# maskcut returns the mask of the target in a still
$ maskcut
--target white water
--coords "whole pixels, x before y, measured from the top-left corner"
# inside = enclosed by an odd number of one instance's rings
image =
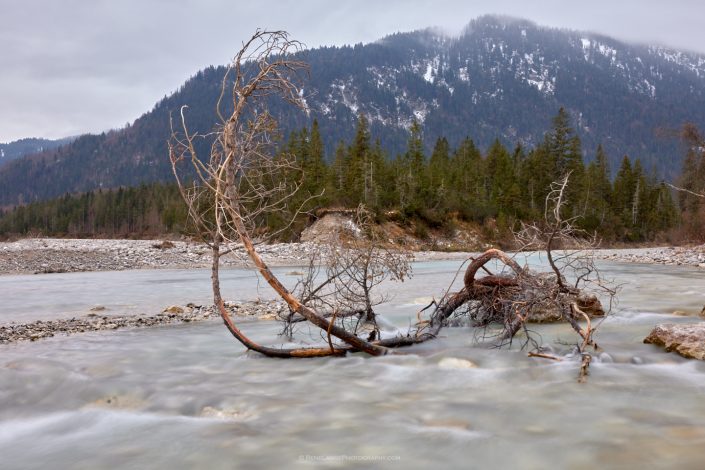
[[[472,328],[449,328],[439,340],[404,350],[406,354],[372,358],[358,354],[343,358],[303,360],[277,360],[246,353],[218,321],[169,327],[92,333],[0,346],[0,469],[191,468],[458,468],[702,468],[705,439],[705,363],[686,360],[641,342],[655,322],[700,320],[667,315],[674,310],[696,311],[705,303],[705,273],[691,269],[659,266],[603,264],[604,273],[624,284],[619,311],[602,325],[597,340],[609,355],[594,361],[587,385],[575,383],[579,363],[568,360],[559,363],[529,358],[520,349],[497,350],[476,342]],[[0,277],[0,322],[86,314],[89,307],[101,303],[117,314],[126,311],[152,313],[168,304],[209,301],[209,271],[144,271]],[[391,323],[403,328],[432,294],[438,296],[457,268],[457,262],[418,263],[415,277],[391,289],[397,297],[382,310]],[[227,274],[229,298],[235,300],[268,294],[250,273],[234,269]],[[574,341],[574,335],[563,325],[546,325],[533,328],[560,354],[570,350],[560,342]],[[278,326],[265,322],[249,322],[242,327],[258,341],[276,345]],[[459,361],[441,361],[448,358],[468,359],[478,368],[451,368]]]

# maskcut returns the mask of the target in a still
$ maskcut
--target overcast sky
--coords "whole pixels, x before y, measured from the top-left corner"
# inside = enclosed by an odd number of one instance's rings
[[[698,0],[640,1],[495,0],[491,1],[313,0],[256,1],[221,0],[0,0],[0,143],[31,136],[54,138],[121,127],[151,108],[157,100],[175,90],[190,76],[209,64],[226,64],[245,39],[258,27],[284,29],[310,47],[370,42],[390,33],[438,25],[449,32],[457,32],[472,19],[483,14],[498,13],[529,19],[543,25],[599,32],[632,42],[667,45],[705,53],[705,2]]]

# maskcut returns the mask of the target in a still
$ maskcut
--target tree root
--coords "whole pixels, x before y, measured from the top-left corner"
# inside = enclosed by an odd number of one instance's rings
[[[311,347],[287,349],[262,346],[252,341],[237,328],[220,302],[219,309],[229,331],[247,348],[270,357],[293,358],[338,356],[361,351],[373,355],[386,354],[395,349],[422,343],[436,338],[451,317],[464,306],[472,319],[479,320],[480,324],[501,323],[506,327],[501,340],[510,340],[530,321],[533,308],[550,300],[563,310],[565,319],[583,340],[578,347],[582,360],[579,377],[580,382],[586,382],[591,356],[586,350],[588,346],[598,347],[592,340],[593,329],[589,315],[580,308],[576,300],[577,292],[573,291],[566,292],[543,275],[532,273],[521,267],[503,251],[492,249],[472,260],[465,271],[463,288],[455,293],[448,293],[438,302],[434,301],[417,314],[418,322],[406,335],[370,341],[355,336],[355,342],[348,340],[351,334],[335,324],[337,320],[359,314],[363,311],[332,313],[319,313],[297,302],[284,287],[276,282],[270,283],[295,310],[297,322],[307,321],[322,329],[328,347]],[[510,268],[512,275],[497,275],[490,272],[485,265],[496,259]],[[532,351],[528,356],[560,361],[559,357]],[[273,276],[260,257],[255,264],[264,269],[265,279],[270,280]],[[579,325],[578,319],[584,319],[588,323],[585,330]],[[422,313],[433,307],[428,319],[424,319]],[[480,278],[475,278],[481,269],[489,274]],[[341,340],[343,344],[336,344],[333,339]],[[341,329],[347,334],[339,334]]]

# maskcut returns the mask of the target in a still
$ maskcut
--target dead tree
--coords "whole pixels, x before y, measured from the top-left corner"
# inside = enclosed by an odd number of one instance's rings
[[[552,275],[537,276],[521,289],[524,293],[530,293],[529,308],[522,321],[513,324],[512,328],[525,327],[527,320],[536,320],[536,313],[553,312],[553,319],[561,319],[569,323],[582,339],[576,345],[576,350],[583,357],[579,380],[585,380],[592,357],[587,348],[591,346],[596,352],[599,348],[592,338],[596,328],[590,320],[594,317],[605,317],[606,313],[597,295],[609,298],[609,310],[617,291],[604,281],[594,263],[593,253],[599,244],[595,234],[591,235],[575,227],[578,216],[566,219],[562,214],[565,203],[565,197],[571,174],[568,172],[561,181],[552,183],[551,190],[547,196],[543,224],[523,224],[522,229],[515,234],[522,250],[545,251],[548,263],[553,271]],[[536,350],[529,354],[541,357],[540,348],[536,345]],[[583,330],[578,322],[585,320],[587,328]],[[557,252],[558,247],[563,251]]]
[[[281,99],[301,109],[306,109],[301,79],[308,70],[297,54],[302,46],[282,31],[258,31],[243,46],[227,70],[216,111],[220,121],[212,133],[203,135],[189,130],[184,106],[177,125],[172,125],[169,153],[174,173],[189,210],[190,219],[202,240],[209,245],[212,253],[211,277],[214,300],[228,329],[246,348],[269,356],[282,358],[332,356],[358,351],[373,355],[384,355],[396,348],[420,343],[434,338],[456,316],[463,315],[479,325],[503,324],[502,342],[510,342],[520,330],[526,331],[526,325],[545,305],[553,305],[581,336],[581,353],[592,343],[592,328],[582,329],[578,322],[589,316],[579,287],[595,272],[589,265],[571,286],[559,264],[570,258],[556,259],[553,254],[554,243],[567,234],[568,228],[559,215],[567,179],[553,193],[555,212],[548,231],[524,227],[534,242],[544,240],[553,274],[531,272],[501,250],[489,250],[470,261],[464,275],[464,287],[458,292],[448,293],[416,315],[418,320],[406,333],[380,338],[374,307],[379,300],[372,290],[386,278],[404,280],[409,270],[410,254],[384,246],[377,238],[368,215],[358,215],[359,236],[344,242],[340,240],[321,249],[296,290],[288,290],[271,271],[256,248],[258,242],[275,235],[263,229],[265,216],[274,212],[298,213],[289,204],[298,188],[298,180],[285,178],[298,172],[295,160],[275,152],[276,121],[267,111],[268,100]],[[240,330],[224,307],[219,274],[221,256],[236,249],[244,250],[253,266],[289,307],[287,334],[293,334],[291,324],[304,323],[320,330],[321,345],[280,348],[258,344]],[[186,185],[182,176],[182,164],[189,164],[197,177],[195,184]],[[196,142],[200,139],[212,139],[209,156],[198,155]],[[496,262],[504,266],[497,274],[490,271],[490,264]],[[587,302],[599,307],[599,301],[595,298]],[[371,329],[358,328],[361,324],[373,325]]]
[[[411,273],[411,263],[414,255],[408,250],[383,243],[381,230],[374,222],[372,214],[361,204],[354,213],[349,226],[341,227],[318,244],[318,248],[310,257],[308,269],[303,275],[294,289],[303,304],[307,305],[320,312],[327,318],[334,317],[344,323],[349,322],[348,328],[358,335],[363,331],[369,332],[368,340],[379,338],[380,332],[374,307],[389,300],[389,296],[379,293],[378,286],[386,280],[403,282]],[[284,333],[291,338],[294,326],[306,320],[295,312],[291,312],[284,318],[285,324]]]
[[[253,235],[264,214],[288,209],[288,203],[298,188],[298,184],[278,179],[289,169],[295,169],[293,162],[283,156],[275,156],[273,137],[276,132],[276,122],[264,107],[268,99],[279,98],[301,108],[305,107],[301,79],[308,67],[294,55],[301,50],[301,43],[291,40],[284,31],[258,31],[242,47],[224,77],[221,94],[216,110],[220,119],[208,160],[200,160],[195,141],[206,137],[190,131],[182,107],[180,131],[173,131],[169,146],[170,158],[174,172],[194,223],[208,241],[212,252],[212,285],[215,302],[230,332],[248,348],[272,356],[281,357],[322,356],[343,354],[345,350],[330,343],[330,347],[282,349],[263,346],[252,341],[239,330],[225,310],[220,287],[219,270],[222,249],[229,250],[239,242],[260,274],[293,311],[350,347],[374,355],[386,354],[386,347],[365,340],[321,315],[290,292],[271,271],[256,249]],[[198,185],[188,190],[180,177],[179,163],[190,161],[199,180]],[[208,212],[201,211],[196,207],[197,195],[208,201]],[[223,101],[228,91],[233,110],[225,117]]]

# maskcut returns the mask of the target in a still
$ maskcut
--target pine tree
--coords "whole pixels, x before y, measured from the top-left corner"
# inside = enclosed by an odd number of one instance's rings
[[[371,150],[367,171],[370,191],[367,204],[372,207],[378,209],[392,201],[394,197],[394,185],[386,184],[385,183],[393,180],[388,167],[385,156],[380,140],[376,139],[375,143]]]
[[[310,164],[308,170],[311,187],[317,192],[324,187],[326,175],[326,165],[325,150],[319,127],[318,121],[314,119],[310,135],[309,151],[310,157]]]
[[[372,183],[369,177],[370,149],[370,135],[368,122],[364,114],[360,113],[358,117],[357,127],[354,139],[348,153],[348,161],[345,178],[346,178],[346,185],[345,190],[347,205],[354,206],[362,202],[367,203],[370,199]]]
[[[429,167],[428,171],[429,177],[429,188],[432,195],[433,205],[437,207],[444,201],[451,189],[449,180],[450,176],[450,148],[447,140],[445,137],[437,139],[429,161]]]
[[[620,168],[616,176],[613,187],[612,210],[617,217],[619,224],[619,229],[620,236],[627,236],[630,229],[631,229],[632,211],[636,186],[636,181],[630,159],[625,155],[622,160]]]
[[[397,165],[399,172],[397,179],[399,194],[399,202],[401,210],[408,213],[417,213],[424,205],[423,200],[428,194],[429,185],[426,170],[424,150],[421,127],[415,120],[412,125],[406,153],[398,160]]]
[[[598,145],[597,151],[595,160],[590,163],[587,168],[585,182],[583,187],[584,195],[584,206],[582,210],[584,216],[580,223],[583,229],[591,231],[600,229],[603,234],[609,231],[610,224],[605,224],[612,219],[611,207],[612,191],[612,186],[610,180],[610,172],[608,158],[604,151],[602,145]]]
[[[482,220],[487,212],[487,204],[485,190],[485,163],[479,150],[471,139],[466,138],[461,143],[451,159],[450,179],[454,194],[450,196],[450,206],[452,210],[456,210],[465,218],[472,220]]]
[[[634,163],[632,174],[633,176],[634,185],[632,189],[630,213],[631,211],[631,226],[638,230],[639,236],[643,228],[643,217],[648,208],[648,197],[649,187],[640,160],[636,159]]]
[[[526,186],[529,194],[530,206],[531,212],[535,218],[540,216],[543,212],[546,198],[551,189],[551,184],[556,181],[559,181],[562,176],[557,169],[557,160],[555,152],[551,150],[551,134],[547,133],[544,137],[544,141],[531,151],[523,166],[521,173],[523,182]]]
[[[650,224],[653,234],[657,234],[662,233],[674,227],[678,220],[678,211],[672,197],[671,190],[666,184],[662,183],[655,188],[655,208],[652,216],[653,218]]]
[[[514,168],[514,162],[506,149],[497,138],[488,151],[486,162],[487,173],[486,188],[487,197],[490,204],[496,214],[512,215],[516,215],[519,195],[517,191],[516,176]]]
[[[346,175],[348,170],[349,162],[348,152],[344,142],[340,141],[336,147],[334,159],[327,178],[328,181],[327,186],[329,189],[330,197],[338,204],[346,204]]]
[[[570,125],[570,117],[567,111],[561,107],[558,113],[554,118],[552,128],[547,137],[547,163],[549,167],[552,181],[557,181],[570,174],[569,184],[566,190],[566,212],[572,215],[580,215],[585,173],[585,169],[583,160],[580,140]]]

